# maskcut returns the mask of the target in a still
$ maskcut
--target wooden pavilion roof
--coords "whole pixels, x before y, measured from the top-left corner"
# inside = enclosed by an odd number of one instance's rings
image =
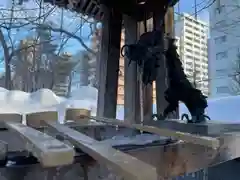
[[[138,21],[142,21],[143,20],[145,15],[149,18],[150,18],[153,11],[158,10],[167,6],[172,6],[176,4],[179,0],[137,0],[137,4],[135,0],[44,0],[45,2],[50,3],[56,5],[60,7],[71,9],[77,12],[85,14],[99,20],[103,17],[103,13],[100,8],[100,5],[103,4],[107,6],[107,7],[114,8],[125,14],[130,16],[138,20]]]

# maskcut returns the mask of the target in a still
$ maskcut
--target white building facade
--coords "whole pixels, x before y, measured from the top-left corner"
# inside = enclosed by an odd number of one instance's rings
[[[239,60],[240,46],[240,0],[216,0],[209,10],[210,18],[210,37],[209,66],[211,83],[210,84],[210,93],[211,97],[216,97],[227,96],[235,94],[239,94],[239,87],[236,87],[236,81],[234,81],[237,72],[240,72],[238,60]]]
[[[182,61],[184,70],[189,80],[195,84],[197,88],[199,88],[205,95],[209,96],[208,65],[208,48],[207,44],[208,40],[208,24],[200,20],[197,20],[193,17],[185,13],[176,20],[175,28],[176,26],[175,33],[178,38],[179,36],[179,54]]]

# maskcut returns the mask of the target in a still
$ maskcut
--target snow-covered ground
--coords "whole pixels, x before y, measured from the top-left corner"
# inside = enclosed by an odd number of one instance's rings
[[[55,110],[59,112],[59,121],[62,122],[64,117],[66,108],[86,108],[91,110],[93,116],[96,114],[97,100],[97,96],[98,92],[95,88],[88,86],[84,86],[71,93],[73,95],[68,99],[56,96],[51,90],[47,89],[42,89],[37,91],[33,93],[28,93],[20,91],[9,91],[3,88],[0,88],[0,102],[1,104],[0,109],[0,113],[19,113],[23,114],[33,112],[45,111],[50,110]],[[209,106],[206,110],[207,115],[209,115],[212,120],[235,122],[240,121],[239,117],[240,113],[238,107],[240,107],[240,96],[233,96],[217,99],[208,99]],[[122,120],[124,115],[124,111],[122,106],[117,106],[117,118]],[[180,104],[180,114],[184,113],[188,113],[186,107],[182,104]],[[154,112],[157,106],[153,105]]]

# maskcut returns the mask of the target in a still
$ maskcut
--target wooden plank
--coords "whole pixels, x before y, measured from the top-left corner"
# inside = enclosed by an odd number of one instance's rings
[[[205,136],[201,136],[195,135],[188,133],[178,131],[168,130],[170,129],[159,128],[151,126],[142,125],[138,124],[130,124],[123,121],[114,119],[99,117],[95,117],[91,116],[89,118],[94,120],[107,123],[121,126],[138,129],[139,130],[156,134],[163,136],[170,137],[185,141],[191,143],[205,146],[213,148],[217,148],[220,146],[220,142],[219,139],[211,137]]]
[[[83,151],[88,154],[96,160],[102,163],[109,165],[117,173],[122,176],[127,180],[147,180],[145,179],[153,180],[157,180],[157,175],[156,168],[141,161],[136,158],[129,155],[125,154],[120,151],[116,150],[109,146],[105,144],[91,138],[81,133],[66,126],[59,124],[45,121],[46,124],[55,130],[63,135],[68,138],[68,140]]]
[[[99,64],[99,68],[98,72],[101,72],[99,77],[98,84],[99,85],[98,98],[97,114],[101,116],[112,118],[116,117],[117,94],[118,84],[119,63],[120,51],[121,30],[122,26],[122,15],[114,9],[109,9],[101,5],[104,12],[104,16],[102,26],[102,35],[100,55]]]
[[[142,89],[143,95],[143,124],[149,125],[149,122],[150,124],[152,120],[153,108],[152,110],[153,102],[153,89],[152,84],[149,84],[146,86],[147,85],[143,85]],[[138,31],[140,37],[145,31],[144,23],[143,21],[138,23]],[[148,31],[152,31],[151,27],[150,29],[152,23],[151,20],[149,20],[146,25],[147,25],[146,30]]]
[[[168,86],[168,79],[166,63],[165,60],[166,62],[165,56],[162,54],[160,58],[161,58],[159,62],[160,62],[160,65],[158,69],[158,75],[156,81],[156,100],[157,114],[163,114],[164,110],[168,105],[168,103],[165,99],[164,92],[167,90]],[[163,31],[162,36],[161,43],[162,41],[162,46],[164,46],[164,33],[163,28],[164,30],[164,24],[163,19],[160,18],[163,16],[163,15],[161,11],[156,11],[158,12],[154,12],[153,17],[153,25],[155,30],[161,30]]]
[[[0,128],[6,128],[5,121],[9,121],[14,122],[22,123],[22,115],[17,113],[10,113],[6,114],[0,114]]]
[[[46,111],[44,112],[38,112],[27,114],[26,115],[26,125],[34,128],[39,128],[43,127],[44,124],[41,122],[45,120],[51,121],[55,121],[54,122],[58,121],[58,112],[54,111]]]
[[[91,111],[87,109],[83,109],[79,108],[81,109],[72,108],[68,108],[66,111],[65,116],[65,121],[70,120],[76,121],[80,121],[87,116],[89,117],[91,115]]]
[[[124,70],[124,93],[125,91],[124,95],[124,120],[130,123],[141,123],[135,121],[140,120],[139,115],[140,110],[139,107],[139,103],[140,103],[139,99],[137,71],[137,63],[133,61],[132,61],[130,65],[127,64],[129,64],[129,60],[128,58],[124,58],[124,65],[125,63]],[[125,44],[131,44],[136,43],[138,34],[138,26],[137,21],[128,16],[124,15],[124,19],[125,39]]]
[[[75,152],[73,148],[58,140],[48,135],[20,123],[12,122],[5,122],[8,128],[16,133],[23,138],[27,146],[26,147],[29,152],[33,153],[33,154],[39,161],[42,165],[44,167],[50,167],[61,166],[71,164],[73,163]]]

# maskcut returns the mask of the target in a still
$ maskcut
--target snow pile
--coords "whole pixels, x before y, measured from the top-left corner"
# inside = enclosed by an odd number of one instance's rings
[[[77,90],[71,98],[67,99],[62,97],[58,97],[55,93],[48,89],[41,89],[37,91],[32,93],[28,93],[21,91],[9,91],[3,88],[0,88],[0,104],[1,102],[0,111],[1,114],[12,113],[18,113],[23,114],[35,112],[40,112],[50,110],[54,110],[58,111],[59,117],[59,122],[63,122],[65,116],[65,112],[66,108],[84,108],[92,110],[92,115],[96,115],[97,100],[93,100],[97,98],[97,91],[95,88],[86,86],[87,87],[82,87]]]
[[[66,108],[85,108],[91,110],[92,115],[96,115],[97,107],[97,100],[98,90],[90,86],[83,86],[73,92],[70,98],[65,98],[56,96],[51,90],[47,89],[41,89],[37,91],[32,93],[28,93],[20,91],[9,91],[3,88],[0,88],[0,102],[1,104],[0,109],[0,113],[19,113],[24,114],[34,112],[39,112],[49,110],[54,110],[58,111],[59,115],[59,121],[63,123],[63,119],[65,116],[65,112]],[[216,99],[208,99],[209,106],[206,110],[206,114],[213,120],[221,121],[236,122],[240,120],[238,111],[238,107],[240,107],[240,96],[232,96]],[[123,119],[124,115],[124,110],[123,106],[117,106],[117,119]],[[185,113],[189,114],[187,109],[184,104],[180,104],[180,114]],[[153,111],[156,112],[156,105],[153,105]]]

